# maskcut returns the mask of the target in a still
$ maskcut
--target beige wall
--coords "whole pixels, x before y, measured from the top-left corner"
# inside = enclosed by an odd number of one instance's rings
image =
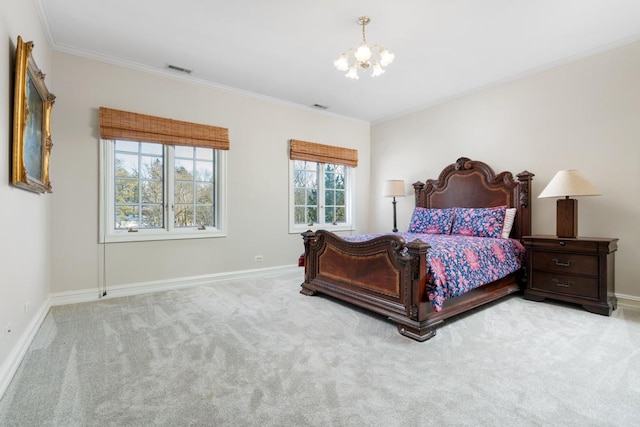
[[[49,290],[50,231],[49,224],[51,195],[38,195],[9,185],[9,171],[12,135],[13,93],[13,68],[17,36],[21,35],[25,41],[34,41],[33,57],[37,65],[47,76],[45,82],[49,90],[55,93],[51,77],[51,53],[32,2],[21,0],[1,0],[0,5],[0,79],[0,195],[0,298],[0,395],[2,391],[5,373],[12,371],[10,365],[29,325],[41,314],[48,300]],[[8,323],[12,324],[11,333],[6,332]]]
[[[579,236],[619,237],[619,249],[616,255],[616,291],[621,294],[640,297],[640,264],[640,228],[636,225],[640,219],[640,77],[640,41],[613,50],[462,97],[422,111],[372,126],[371,153],[371,228],[377,230],[391,228],[391,202],[379,196],[383,179],[405,179],[408,195],[413,182],[436,177],[444,165],[451,163],[461,156],[485,161],[498,171],[507,170],[517,173],[525,169],[535,173],[533,191],[535,198],[558,170],[574,168],[580,170],[602,192],[604,196],[579,198]],[[533,233],[555,234],[555,199],[533,199]],[[407,197],[398,202],[399,228],[406,229],[413,206],[413,198]]]
[[[51,173],[55,191],[52,208],[52,293],[97,289],[101,279],[101,263],[105,260],[107,285],[121,285],[295,264],[303,248],[300,234],[288,234],[288,139],[294,138],[358,149],[360,162],[357,170],[358,199],[356,204],[357,224],[361,229],[368,226],[369,123],[340,118],[315,111],[232,93],[57,52],[52,56],[58,96],[53,127],[56,143]],[[103,258],[98,241],[98,111],[100,106],[225,127],[229,129],[231,146],[227,159],[228,181],[228,238],[108,244]],[[264,255],[264,261],[256,264],[254,255]]]

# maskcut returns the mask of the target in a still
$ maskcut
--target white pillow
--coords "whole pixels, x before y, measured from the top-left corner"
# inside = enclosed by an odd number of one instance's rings
[[[503,228],[501,237],[504,238],[509,238],[510,234],[514,221],[517,209],[515,208],[508,208],[507,210],[506,208],[505,216],[503,224]]]

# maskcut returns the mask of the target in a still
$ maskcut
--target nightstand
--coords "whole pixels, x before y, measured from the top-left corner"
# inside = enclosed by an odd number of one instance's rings
[[[617,307],[617,299],[615,295],[614,264],[618,238],[591,238],[587,237],[569,238],[559,238],[555,236],[534,235],[523,237],[523,243],[527,251],[527,284],[523,295],[528,300],[541,301],[547,298],[580,304],[588,311],[609,316]]]

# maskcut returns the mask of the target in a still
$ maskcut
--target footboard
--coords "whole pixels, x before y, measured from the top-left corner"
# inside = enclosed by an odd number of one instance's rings
[[[399,332],[422,342],[435,334],[430,326],[421,321],[431,309],[426,296],[426,253],[429,247],[426,243],[418,241],[407,243],[398,235],[384,235],[371,240],[360,242],[349,242],[330,232],[323,230],[315,232],[309,231],[303,234],[305,249],[305,278],[301,292],[306,295],[312,295],[319,292],[359,306],[386,316],[397,324]]]

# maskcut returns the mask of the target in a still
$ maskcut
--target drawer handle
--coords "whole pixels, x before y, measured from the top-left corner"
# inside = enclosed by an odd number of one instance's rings
[[[574,261],[570,259],[566,262],[560,262],[557,258],[553,258],[552,261],[554,261],[557,266],[568,267],[574,262]]]
[[[571,287],[572,284],[573,286],[573,282],[569,281],[567,283],[563,283],[558,280],[554,278],[552,281],[556,286],[567,288]]]

